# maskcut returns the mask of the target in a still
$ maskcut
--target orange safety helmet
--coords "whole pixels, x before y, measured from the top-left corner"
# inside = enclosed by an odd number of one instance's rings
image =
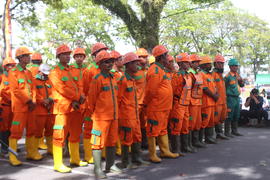
[[[127,53],[123,56],[123,58],[122,64],[124,65],[130,62],[134,61],[141,60],[135,53],[131,52]]]
[[[188,53],[181,53],[177,55],[176,58],[176,62],[190,62],[190,57]]]
[[[97,52],[100,50],[108,50],[108,48],[105,44],[98,42],[94,44],[91,48],[91,54],[92,56]]]
[[[225,61],[224,57],[221,55],[219,54],[215,56],[214,62],[220,62],[224,63]]]
[[[79,55],[78,54],[86,56],[85,49],[83,48],[76,48],[73,53],[73,58],[75,55]]]
[[[37,60],[42,61],[42,55],[39,53],[33,53],[31,57],[31,60]]]
[[[16,64],[15,60],[13,59],[14,58],[8,57],[4,59],[2,66],[4,67],[9,64]]]
[[[201,59],[203,60],[200,61],[200,65],[210,63],[212,63],[212,59],[208,56],[202,56]]]
[[[57,58],[60,54],[65,53],[71,53],[72,52],[68,45],[64,44],[60,45],[56,50],[56,56]]]
[[[136,55],[140,57],[140,56],[144,57],[148,57],[148,53],[146,49],[142,48],[140,48],[136,51]]]
[[[171,55],[169,53],[167,57],[168,61],[174,61],[174,57]]]
[[[191,54],[190,57],[191,62],[197,61],[201,61],[202,60],[201,57],[196,54]]]
[[[15,56],[18,57],[24,55],[28,55],[32,54],[28,48],[26,47],[18,47],[20,48],[16,49]]]
[[[168,51],[166,47],[162,45],[158,45],[154,47],[152,51],[153,56],[156,57],[160,56],[166,53],[168,53]]]
[[[111,58],[116,59],[117,59],[123,56],[117,51],[113,50],[110,52],[110,54]]]
[[[110,54],[110,53],[105,50],[103,50],[99,52],[98,53],[96,56],[95,61],[96,63],[100,63],[102,61],[107,60],[112,58]]]

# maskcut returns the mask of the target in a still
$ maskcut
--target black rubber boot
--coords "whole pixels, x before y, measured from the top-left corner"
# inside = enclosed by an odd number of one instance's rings
[[[115,163],[115,157],[116,147],[114,146],[110,147],[106,147],[106,163],[105,172],[115,172],[117,173],[122,172],[121,169],[118,168]]]
[[[224,135],[230,138],[231,138],[235,137],[231,134],[231,122],[227,120],[226,119],[224,126],[225,124],[225,131]]]
[[[150,162],[146,161],[143,160],[141,156],[141,144],[139,143],[133,143],[131,147],[132,163],[134,163],[137,165],[150,165]],[[134,164],[133,164],[132,168],[135,168]]]
[[[141,148],[145,150],[148,150],[148,142],[146,132],[146,128],[141,128],[142,138]]]
[[[102,160],[101,154],[102,154],[101,150],[92,150],[94,162],[94,173],[97,179],[102,179],[106,178],[106,176],[104,172],[102,171],[101,162],[102,161],[101,158]]]
[[[232,134],[236,136],[244,136],[238,132],[238,122],[237,121],[233,121],[231,122],[232,128]]]
[[[132,164],[131,166],[131,159],[129,157],[129,146],[123,145],[121,147],[121,169],[130,168],[131,168]]]
[[[205,148],[206,147],[205,144],[201,143],[199,140],[199,132],[197,129],[196,131],[192,131],[192,144],[194,147],[201,148]]]
[[[179,156],[184,156],[184,155],[181,151],[181,140],[179,135],[171,135],[171,152],[175,153],[179,153]]]
[[[1,142],[2,140],[1,145],[1,153],[5,155],[6,154],[8,154],[8,150],[9,140],[8,140],[10,135],[10,131],[3,131],[5,132],[1,132]]]
[[[192,146],[192,131],[190,131],[188,135],[188,145],[192,151],[192,153],[196,153],[197,151],[197,149],[196,148]]]
[[[200,143],[204,145],[206,147],[207,147],[205,142],[204,141],[205,137],[204,139],[205,133],[205,128],[201,128],[199,131],[199,139]]]
[[[213,134],[214,130],[212,126],[211,128],[205,128],[205,143],[210,144],[217,144],[217,141],[213,138]]]
[[[182,134],[181,137],[181,146],[182,144],[181,148],[182,152],[187,153],[193,153],[192,149],[189,147],[189,135],[187,134]]]
[[[230,139],[224,135],[223,131],[222,124],[219,124],[215,126],[216,136],[217,139],[228,140]]]

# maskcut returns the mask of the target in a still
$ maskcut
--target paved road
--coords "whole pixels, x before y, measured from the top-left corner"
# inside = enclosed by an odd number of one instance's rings
[[[158,164],[152,164],[149,166],[127,171],[122,174],[108,174],[110,179],[119,179],[158,180],[162,179],[171,180],[244,180],[251,179],[270,180],[270,129],[256,128],[240,128],[240,131],[246,136],[240,137],[236,137],[228,141],[221,141],[216,145],[208,145],[208,148],[202,149],[197,153],[188,155],[175,160],[171,159],[164,159],[162,163]],[[52,169],[53,163],[51,157],[47,157],[41,162],[26,161],[23,159],[24,154],[20,153],[21,158],[25,164],[20,167],[11,167],[4,158],[0,158],[0,179],[21,179],[26,180],[61,179],[95,179],[92,173],[93,165],[86,167],[73,168],[72,173],[66,174],[61,174],[53,171]],[[65,163],[68,164],[68,159],[65,159]],[[147,155],[145,151],[143,155]]]

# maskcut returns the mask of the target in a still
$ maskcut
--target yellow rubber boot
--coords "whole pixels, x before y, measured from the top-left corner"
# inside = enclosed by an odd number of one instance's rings
[[[75,143],[69,142],[68,144],[70,156],[70,163],[71,165],[80,166],[86,166],[89,164],[86,162],[84,162],[80,160],[79,147],[79,143]]]
[[[161,155],[159,156],[163,157],[170,158],[175,158],[179,157],[179,154],[177,153],[173,153],[169,150],[168,135],[162,135],[164,136],[159,136],[158,139],[158,144],[161,151]]]
[[[150,161],[154,163],[160,163],[161,161],[161,159],[157,156],[156,151],[156,141],[155,137],[148,137],[148,143],[149,157]]]
[[[121,145],[120,140],[119,138],[116,144],[116,155],[121,156]]]
[[[47,153],[52,155],[53,151],[52,153],[52,136],[50,136],[46,137]]]
[[[46,144],[44,142],[44,137],[40,138],[39,137],[39,142],[38,147],[39,149],[46,150],[48,148]]]
[[[106,150],[105,149],[107,148],[103,148],[102,151],[102,158],[105,159],[106,159]]]
[[[71,168],[69,168],[63,164],[62,159],[63,161],[62,152],[62,147],[57,146],[53,145],[53,152],[54,166],[54,170],[62,173],[69,173],[71,172]]]
[[[84,153],[84,157],[85,161],[89,164],[93,164],[94,162],[92,154],[92,147],[90,141],[92,140],[89,138],[90,139],[86,138],[84,140],[83,138]]]
[[[12,166],[18,166],[22,164],[22,162],[18,160],[16,156],[10,152],[9,153],[9,161]],[[9,146],[12,150],[16,152],[17,150],[17,139],[9,138]]]
[[[41,154],[38,151],[38,140],[39,142],[38,138],[36,138],[32,136],[33,137],[27,137],[26,140],[26,150],[27,154],[26,155],[26,159],[33,160],[37,161],[42,159],[43,158]]]

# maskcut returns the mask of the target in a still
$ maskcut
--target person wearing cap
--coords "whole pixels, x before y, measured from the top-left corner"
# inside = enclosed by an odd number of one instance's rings
[[[7,147],[9,143],[8,139],[10,134],[10,129],[13,115],[11,107],[11,99],[10,84],[8,79],[10,70],[16,66],[16,63],[14,59],[10,57],[8,57],[4,59],[3,64],[3,72],[2,79],[0,87],[0,97],[1,115],[2,121],[0,121],[0,137],[2,142],[1,143],[1,153],[3,154],[7,154],[8,152],[8,147]]]
[[[217,89],[219,93],[220,96],[218,101],[216,102],[215,115],[215,126],[216,138],[227,140],[230,139],[224,135],[223,128],[223,124],[227,116],[227,111],[226,96],[226,92],[225,83],[223,78],[224,66],[225,60],[223,56],[219,54],[215,56],[214,67],[214,69],[212,74],[216,83]]]
[[[31,59],[31,63],[33,64],[29,64],[29,66],[27,67],[31,72],[34,79],[35,75],[39,72],[39,67],[42,63],[42,55],[40,53],[36,52],[32,54]]]
[[[122,148],[122,168],[130,168],[134,167],[132,163],[143,164],[147,164],[148,162],[143,161],[141,157],[140,151],[141,145],[141,134],[139,114],[139,107],[137,89],[135,76],[138,71],[138,65],[141,60],[135,53],[131,52],[124,55],[122,64],[125,66],[125,73],[121,78],[118,84],[119,91],[118,95],[119,115],[119,126],[120,136]],[[132,162],[129,156],[129,149],[131,146]]]
[[[191,63],[191,67],[190,71],[192,79],[192,82],[191,97],[189,109],[190,115],[190,119],[192,119],[192,121],[190,121],[190,130],[192,130],[192,144],[194,147],[201,148],[206,147],[204,141],[203,143],[204,131],[205,130],[201,129],[202,119],[201,107],[202,107],[203,86],[203,80],[201,72],[199,70],[199,64],[201,60],[201,58],[196,54],[191,54],[190,57]]]
[[[79,123],[77,118],[80,113],[80,105],[84,102],[84,98],[80,92],[80,90],[72,74],[73,70],[69,65],[71,50],[67,45],[63,44],[58,47],[56,51],[56,56],[59,60],[59,63],[52,70],[49,77],[52,83],[53,87],[53,93],[52,97],[54,100],[53,114],[55,114],[55,122],[53,128],[53,147],[54,169],[59,172],[64,173],[71,172],[71,169],[63,164],[62,156],[62,151],[64,144],[65,140],[69,133],[68,142],[69,140],[70,160],[70,164],[77,166],[85,166],[88,164],[80,160],[79,148],[79,144],[81,131],[81,124]]]
[[[172,107],[173,94],[170,77],[167,75],[165,67],[167,67],[169,63],[167,57],[168,51],[166,47],[162,45],[158,45],[153,48],[152,53],[155,57],[156,61],[155,63],[151,65],[147,73],[146,82],[147,80],[145,93],[144,104],[146,108],[147,116],[147,129],[149,157],[151,162],[158,163],[162,160],[157,156],[156,151],[156,139],[157,137],[159,147],[161,151],[161,157],[176,158],[180,155],[177,153],[173,153],[169,150],[168,135],[167,129],[169,113]]]
[[[33,83],[36,88],[36,103],[35,114],[36,130],[35,137],[40,140],[43,136],[43,132],[44,130],[44,135],[46,138],[47,152],[48,154],[52,154],[52,137],[53,133],[54,115],[52,114],[53,106],[54,100],[53,102],[52,93],[52,84],[48,77],[48,76],[50,72],[50,68],[49,66],[45,64],[41,64],[39,67],[39,72],[36,74],[34,80],[33,78]]]
[[[147,137],[146,132],[146,112],[144,111],[144,107],[143,102],[145,94],[146,78],[147,69],[148,61],[148,55],[149,57],[147,50],[143,48],[139,48],[136,52],[136,54],[140,59],[142,61],[139,61],[139,68],[138,72],[136,72],[134,77],[136,81],[137,93],[138,102],[139,106],[139,114],[141,130],[142,138],[141,145],[142,149],[148,149]]]
[[[202,131],[205,131],[205,143],[211,144],[215,144],[217,143],[215,139],[213,138],[214,130],[214,120],[215,104],[219,98],[219,95],[217,91],[216,84],[212,75],[211,68],[212,70],[212,59],[208,56],[202,56],[201,59],[200,64],[200,68],[202,73],[203,83],[203,87],[202,108],[202,127],[201,125]]]
[[[94,161],[94,173],[97,178],[105,178],[106,176],[102,170],[101,163],[101,157],[102,149],[106,148],[106,163],[105,172],[122,172],[115,164],[115,156],[116,148],[115,146],[118,139],[118,106],[117,99],[118,89],[117,82],[111,70],[114,64],[114,60],[107,51],[103,50],[98,53],[96,57],[96,62],[99,67],[99,73],[95,75],[91,82],[89,89],[88,98],[88,103],[89,113],[90,117],[94,117],[93,120],[93,127],[91,133],[91,138],[92,150]]]
[[[197,151],[192,146],[189,142],[189,128],[189,107],[191,95],[192,79],[188,71],[190,67],[190,58],[188,53],[181,53],[176,56],[176,61],[180,67],[179,71],[175,74],[172,79],[173,99],[173,108],[170,114],[169,122],[171,133],[171,142],[172,152],[178,153],[182,151],[183,152],[191,152],[193,153]],[[181,133],[181,139],[179,138]]]
[[[11,97],[11,106],[13,114],[13,118],[11,128],[10,130],[11,134],[9,138],[9,145],[15,152],[17,149],[17,142],[22,136],[25,126],[26,128],[26,158],[33,160],[41,160],[42,158],[41,154],[39,154],[38,149],[38,139],[35,138],[35,121],[33,112],[35,108],[35,102],[36,90],[32,82],[33,82],[32,75],[30,71],[25,68],[30,61],[30,55],[31,53],[27,47],[21,47],[16,50],[15,55],[19,62],[14,68],[9,71],[9,78]],[[16,156],[9,152],[9,161],[11,165],[16,166],[20,165],[23,163],[18,160]]]
[[[239,100],[240,92],[240,87],[244,87],[244,82],[240,75],[237,73],[240,64],[239,64],[238,60],[233,58],[229,60],[228,64],[230,69],[230,72],[226,75],[224,79],[225,83],[227,100],[228,113],[228,117],[225,121],[225,135],[229,137],[233,137],[232,134],[236,136],[241,136],[243,135],[238,132],[238,122],[240,115],[240,98]]]

